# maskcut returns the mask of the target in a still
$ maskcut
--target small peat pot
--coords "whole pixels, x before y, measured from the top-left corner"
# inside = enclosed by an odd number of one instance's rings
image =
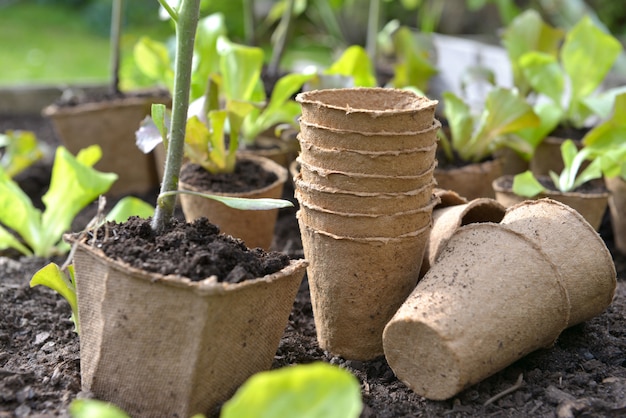
[[[611,178],[605,178],[605,184],[610,193],[609,200],[609,206],[611,217],[611,222],[616,249],[617,248],[622,254],[626,255],[626,181],[620,177],[615,177]]]
[[[502,160],[498,159],[494,159],[478,163],[469,164],[459,167],[451,167],[449,168],[437,167],[434,172],[434,176],[440,188],[452,190],[469,200],[485,197],[494,199],[495,195],[492,186],[494,180],[502,175]]]
[[[434,400],[445,400],[502,369],[534,350],[550,347],[567,324],[570,310],[569,299],[558,268],[537,244],[523,235],[498,224],[479,223],[464,226],[456,230],[436,261],[386,326],[383,335],[384,352],[388,363],[398,378],[419,395]]]
[[[259,247],[268,250],[272,243],[278,213],[278,209],[264,210],[242,210],[231,208],[215,200],[182,193],[179,198],[186,221],[190,222],[201,217],[207,217],[211,222],[219,227],[222,232],[243,240],[246,245],[251,248]],[[225,196],[247,198],[280,198],[285,184],[288,178],[288,172],[286,168],[268,158],[249,154],[237,156],[237,164],[247,161],[255,165],[265,173],[270,175],[272,179],[269,183],[253,189],[239,192],[227,192],[209,187],[204,187],[196,183],[190,173],[193,168],[189,163],[183,166],[179,185],[181,190]],[[215,176],[200,168],[202,172],[202,176],[210,182],[222,187],[230,187],[225,185],[241,183],[248,185],[247,181],[238,180],[236,173],[225,175]]]
[[[151,273],[107,256],[96,246],[78,241],[74,260],[75,264],[80,330],[80,350],[82,389],[93,393],[95,397],[118,405],[134,417],[188,417],[198,413],[212,414],[219,405],[228,399],[243,382],[253,374],[270,368],[285,327],[307,264],[304,260],[287,260],[287,266],[272,274],[235,283],[218,282],[215,275],[195,282],[183,276]]]
[[[547,190],[532,198],[533,200],[547,198],[558,201],[569,206],[579,212],[592,226],[596,231],[600,228],[603,216],[606,211],[610,194],[601,179],[589,182],[582,187],[589,187],[585,190],[570,192],[563,192],[555,190]],[[516,194],[512,191],[513,176],[508,175],[499,177],[493,181],[492,186],[497,201],[506,207],[510,207],[530,199]],[[538,180],[544,184],[553,184],[549,176],[537,176]]]
[[[378,133],[385,132],[392,133],[415,132],[429,128],[433,123],[435,111],[438,101],[429,99],[407,90],[384,88],[351,88],[316,90],[301,93],[296,96],[296,101],[302,106],[302,121],[328,128],[342,130],[354,130],[357,126],[359,132],[368,133]]]

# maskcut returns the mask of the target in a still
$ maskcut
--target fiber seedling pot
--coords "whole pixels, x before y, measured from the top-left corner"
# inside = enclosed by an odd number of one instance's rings
[[[474,223],[482,223],[487,222],[498,223],[503,219],[506,209],[499,203],[493,199],[485,198],[478,198],[464,204],[460,204],[439,208],[437,206],[433,212],[433,225],[428,244],[425,251],[421,274],[422,276],[432,266],[454,232],[462,226]]]
[[[615,244],[617,248],[622,254],[626,254],[626,181],[619,177],[612,178],[605,178],[605,183],[608,190],[610,191],[609,202],[608,201],[611,217],[611,221],[614,237]]]
[[[568,292],[571,304],[568,327],[588,320],[602,313],[612,301],[616,287],[616,272],[612,257],[604,242],[594,229],[577,211],[566,205],[550,199],[543,199],[524,202],[508,209],[502,221],[502,225],[523,234],[538,244],[547,255],[558,267],[562,276],[562,282]]]
[[[371,133],[392,132],[397,133],[421,131],[431,126],[433,122],[436,106],[438,102],[405,90],[386,88],[358,88],[352,88],[317,90],[301,93],[296,96],[296,101],[300,103],[302,110],[301,119],[306,122],[329,128],[343,130],[354,130],[358,126],[358,132]]]
[[[398,193],[409,192],[420,188],[432,182],[436,162],[433,162],[429,169],[420,174],[412,176],[389,176],[370,174],[357,173],[337,170],[329,170],[313,166],[303,161],[299,156],[296,161],[300,163],[300,171],[303,181],[318,186],[335,188],[353,192],[386,193]]]
[[[300,138],[301,149],[300,158],[301,162],[327,170],[334,170],[386,176],[413,176],[418,175],[428,170],[435,160],[437,144],[433,144],[427,147],[407,150],[400,150],[376,152],[333,148],[322,148],[314,145]]]
[[[307,271],[318,342],[321,348],[346,359],[367,360],[383,354],[382,331],[387,323],[416,285],[430,225],[410,236],[399,238],[351,238],[334,235],[324,231],[314,230],[299,219],[305,258],[310,262]]]
[[[151,103],[170,103],[170,99],[161,95],[142,97],[132,96],[70,106],[49,105],[41,114],[50,119],[63,145],[75,154],[80,150],[90,145],[97,144],[102,148],[102,158],[94,167],[100,171],[117,173],[119,177],[108,192],[112,195],[117,195],[146,192],[159,185],[157,169],[153,155],[142,153],[135,144],[135,132],[146,115],[150,115]]]
[[[323,208],[334,210],[340,212],[345,212],[369,214],[377,214],[395,212],[406,212],[427,205],[433,196],[434,180],[418,189],[406,192],[396,193],[382,193],[352,192],[330,187],[326,187],[304,182],[300,174],[296,174],[294,178],[296,197],[303,202]]]
[[[471,164],[457,168],[446,169],[436,168],[434,174],[435,178],[440,188],[454,190],[460,195],[470,200],[483,197],[494,198],[495,194],[492,187],[492,182],[502,174],[502,161],[495,159],[479,163]]]
[[[389,213],[368,214],[364,213],[340,212],[316,206],[299,199],[300,207],[299,216],[309,227],[336,235],[356,238],[399,237],[410,235],[423,228],[431,225],[433,208],[437,201],[433,199],[428,205],[405,212],[395,212],[391,209]]]
[[[242,210],[234,209],[214,200],[186,194],[180,194],[180,200],[185,219],[189,222],[201,217],[206,217],[214,224],[218,226],[222,232],[243,240],[248,247],[253,248],[259,247],[268,250],[273,240],[275,226],[278,214],[278,209],[266,210]],[[210,190],[202,190],[192,185],[181,181],[179,185],[180,189],[225,196],[247,198],[281,198],[283,189],[288,177],[288,173],[286,168],[269,159],[263,157],[250,155],[240,155],[238,160],[251,160],[261,165],[264,169],[276,173],[277,179],[272,184],[259,189],[241,193],[217,193]]]
[[[386,326],[383,335],[384,352],[388,363],[398,378],[420,396],[435,400],[449,399],[466,388],[497,372],[534,350],[550,347],[568,323],[569,301],[557,267],[537,244],[523,235],[497,224],[481,223],[461,227],[452,235],[447,246],[435,263]]]
[[[195,282],[183,277],[151,274],[108,258],[96,248],[80,243],[74,258],[80,323],[80,351],[82,390],[92,392],[96,398],[114,403],[134,417],[162,417],[169,416],[188,417],[198,413],[207,414],[233,394],[237,387],[253,374],[270,368],[286,324],[307,263],[303,260],[293,260],[286,268],[272,275],[236,284],[218,283],[214,277]]]
[[[608,205],[610,193],[606,190],[601,192],[564,192],[547,190],[530,199],[532,200],[547,198],[558,201],[578,211],[592,226],[596,231],[600,228],[604,214]],[[503,176],[493,180],[492,187],[496,196],[496,200],[506,207],[510,207],[529,200],[529,198],[517,195],[512,190],[507,184],[512,184],[512,176]]]
[[[355,131],[356,126],[352,127],[351,130],[339,130],[316,125],[300,119],[300,137],[309,143],[322,148],[335,148],[356,150],[374,152],[395,151],[428,147],[437,143],[437,132],[441,126],[440,122],[435,119],[430,127],[420,131],[397,133],[387,132],[367,133]]]

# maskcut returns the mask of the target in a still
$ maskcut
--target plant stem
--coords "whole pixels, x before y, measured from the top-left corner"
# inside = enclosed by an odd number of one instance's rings
[[[112,9],[110,35],[110,45],[111,51],[110,55],[111,75],[112,78],[110,87],[111,93],[115,95],[119,93],[119,76],[120,54],[120,44],[122,20],[123,0],[113,0]]]
[[[369,7],[369,11],[367,28],[366,49],[369,56],[373,63],[376,63],[377,47],[377,36],[379,31],[380,19],[380,0],[370,0]]]
[[[255,45],[256,41],[255,26],[255,0],[243,0],[243,14],[244,32],[244,36],[246,44],[251,45]]]
[[[277,39],[273,49],[271,60],[268,66],[268,72],[271,78],[278,76],[280,61],[284,52],[289,34],[293,13],[295,0],[288,0],[287,4],[276,30]]]
[[[170,138],[168,146],[162,185],[161,186],[161,194],[165,194],[162,199],[158,199],[152,224],[153,231],[161,231],[166,227],[173,217],[177,197],[166,193],[177,190],[179,177],[182,164],[187,116],[189,101],[193,51],[195,38],[199,17],[200,0],[183,0],[180,4],[176,26],[176,42],[175,75],[173,92],[172,119],[170,130]]]

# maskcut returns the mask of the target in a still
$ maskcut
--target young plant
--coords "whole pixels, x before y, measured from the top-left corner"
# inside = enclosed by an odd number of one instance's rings
[[[57,147],[49,189],[42,198],[45,208],[43,212],[35,207],[30,199],[9,176],[4,170],[0,168],[0,249],[13,248],[25,255],[46,257],[67,252],[69,246],[61,241],[62,235],[70,228],[72,220],[79,212],[100,195],[106,192],[117,178],[115,173],[102,173],[92,168],[102,155],[99,146],[91,146],[79,152],[75,158],[65,147]]]
[[[497,87],[489,92],[481,115],[473,115],[470,106],[451,92],[445,92],[443,96],[445,105],[444,114],[448,121],[450,130],[450,139],[442,129],[440,135],[440,143],[447,159],[454,162],[454,153],[462,160],[469,163],[482,161],[492,155],[495,150],[505,146],[522,151],[528,151],[528,143],[514,134],[525,128],[538,126],[540,121],[530,105],[514,90]]]
[[[40,159],[44,156],[44,147],[38,141],[34,133],[30,131],[18,131],[8,130],[5,134],[0,134],[0,168],[11,178],[18,174]]]
[[[559,124],[566,127],[583,128],[590,116],[608,117],[616,95],[626,91],[626,87],[618,87],[599,94],[598,90],[623,48],[618,40],[595,25],[589,17],[585,16],[570,30],[566,33],[562,45],[563,31],[544,24],[537,12],[527,11],[516,18],[505,32],[503,41],[512,62],[514,81],[522,93],[526,95],[531,94],[544,99],[560,114]]]

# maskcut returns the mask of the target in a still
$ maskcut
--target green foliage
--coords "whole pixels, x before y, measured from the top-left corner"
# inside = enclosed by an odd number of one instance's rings
[[[437,68],[430,62],[430,52],[432,45],[432,38],[418,38],[409,27],[399,27],[393,36],[393,40],[396,62],[394,65],[394,76],[390,84],[395,88],[414,87],[422,91],[427,91],[428,85],[431,78],[438,73]]]
[[[287,367],[271,371],[258,373],[246,381],[231,399],[224,404],[220,418],[289,418],[293,417],[310,418],[345,418],[358,417],[362,409],[360,387],[357,379],[347,371],[326,363],[319,362],[311,364]]]
[[[17,131],[9,130],[4,134],[0,134],[0,166],[9,177],[13,177],[40,159],[44,156],[44,150],[33,132],[27,131]]]
[[[450,138],[441,130],[440,135],[441,145],[448,159],[452,161],[454,157],[454,150],[462,160],[468,162],[478,162],[486,158],[499,148],[507,146],[517,150],[528,151],[529,145],[520,137],[513,135],[523,129],[540,125],[540,120],[523,97],[519,96],[516,91],[496,86],[488,95],[482,113],[478,115],[473,115],[469,106],[461,99],[450,92],[445,92],[443,96],[445,105],[444,114],[448,121],[450,129]]]
[[[67,247],[61,240],[62,234],[68,230],[75,216],[98,196],[106,192],[117,178],[116,174],[99,172],[91,167],[101,158],[101,149],[97,146],[92,146],[80,151],[75,158],[63,147],[58,147],[52,169],[50,187],[42,199],[46,209],[42,212],[35,207],[30,199],[4,171],[0,169],[0,232],[0,249],[13,248],[25,254],[46,257],[67,251]],[[21,237],[21,242],[10,230]]]
[[[69,411],[72,418],[130,418],[130,416],[121,409],[110,403],[93,399],[74,399],[69,407]]]
[[[75,281],[74,268],[71,264],[67,269],[67,275],[56,263],[50,263],[36,272],[31,279],[30,284],[31,288],[41,284],[57,292],[69,303],[72,312],[71,319],[75,326],[75,332],[79,334],[78,310]]]
[[[514,20],[504,34],[503,41],[512,63],[515,84],[523,94],[537,94],[547,98],[553,107],[561,112],[560,124],[577,128],[583,127],[587,119],[593,115],[607,117],[615,97],[619,93],[626,91],[626,87],[616,88],[598,95],[597,91],[620,54],[622,47],[618,40],[602,31],[587,15],[565,34],[564,42],[560,44],[564,32],[544,24],[537,12],[527,11]]]

